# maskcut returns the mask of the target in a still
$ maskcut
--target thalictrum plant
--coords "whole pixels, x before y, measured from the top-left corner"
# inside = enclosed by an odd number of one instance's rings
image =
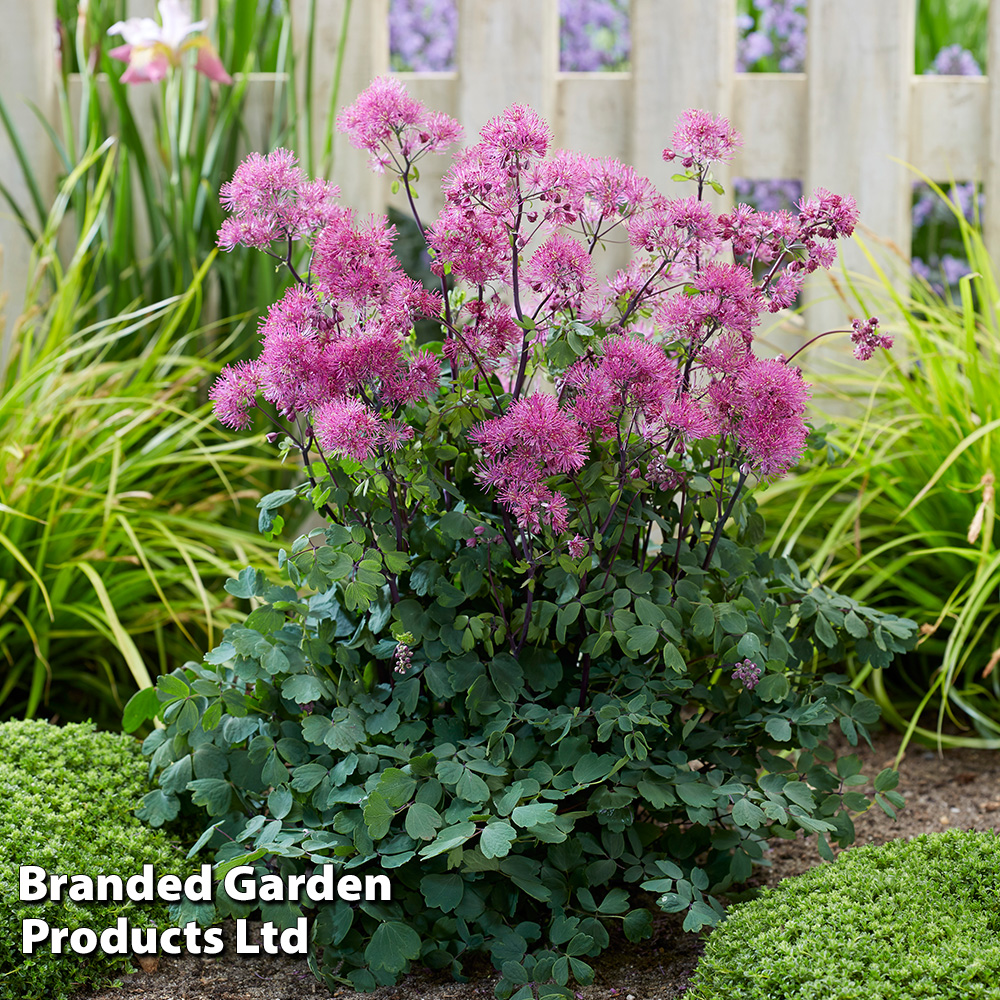
[[[166,723],[145,741],[160,783],[140,812],[154,824],[170,819],[188,794],[212,819],[193,850],[210,845],[220,865],[304,873],[319,864],[392,869],[393,900],[375,905],[293,903],[267,911],[283,921],[313,915],[311,968],[326,981],[368,991],[393,982],[416,960],[460,974],[466,956],[486,950],[502,974],[497,997],[572,996],[617,925],[635,942],[652,932],[642,887],[695,931],[724,914],[714,894],[747,878],[767,834],[817,833],[823,855],[854,837],[852,814],[870,806],[856,756],[839,760],[821,743],[834,722],[854,745],[878,712],[834,670],[849,650],[881,667],[913,639],[914,623],[874,611],[803,578],[792,562],[763,555],[754,489],[795,465],[805,445],[807,385],[794,360],[759,360],[752,344],[761,314],[786,306],[808,271],[829,265],[858,218],[853,199],[820,190],[791,213],[714,212],[712,164],[728,159],[739,140],[726,121],[702,111],[685,112],[663,157],[694,192],[671,200],[621,162],[550,151],[550,130],[531,108],[515,105],[490,120],[445,176],[445,207],[433,222],[416,212],[416,163],[460,138],[459,124],[416,103],[397,80],[377,79],[340,118],[341,127],[393,180],[424,238],[440,287],[433,293],[401,271],[385,219],[358,219],[323,182],[309,180],[286,149],[248,159],[221,192],[230,216],[218,236],[223,248],[252,247],[286,261],[296,283],[266,314],[260,357],[226,368],[210,392],[221,422],[239,429],[258,409],[270,415],[279,449],[302,457],[303,484],[261,499],[259,528],[282,536],[284,504],[306,496],[326,525],[284,544],[279,585],[249,566],[226,589],[257,606],[216,648],[132,700],[126,725],[157,715]],[[629,240],[634,262],[607,282],[596,279],[593,260],[611,240]],[[872,318],[848,330],[861,356],[889,344]],[[901,802],[889,769],[875,779],[876,801],[891,814]],[[733,250],[768,266],[763,278],[730,261]],[[236,913],[240,904],[219,893],[215,913]],[[436,327],[434,339],[417,343],[417,319]]]

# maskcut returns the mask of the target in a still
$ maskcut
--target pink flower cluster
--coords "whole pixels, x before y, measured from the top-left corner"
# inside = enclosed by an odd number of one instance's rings
[[[302,416],[311,422],[317,444],[333,453],[361,461],[381,450],[395,451],[412,437],[412,429],[394,417],[397,410],[434,394],[440,382],[440,360],[428,351],[404,352],[404,341],[418,317],[438,315],[441,300],[405,275],[391,250],[395,231],[382,220],[357,226],[350,212],[338,206],[314,241],[312,284],[295,284],[269,310],[260,327],[262,351],[255,361],[225,368],[210,392],[218,417],[225,426],[245,429],[251,422],[250,411],[259,396],[273,405],[279,415],[291,422]]]
[[[709,399],[722,433],[734,436],[738,444],[743,471],[756,473],[762,477],[774,477],[784,473],[798,462],[803,452],[808,431],[804,419],[809,390],[799,370],[776,360],[760,360],[753,358],[731,377],[715,380],[709,385]]]
[[[665,156],[695,168],[700,196],[670,200],[621,162],[552,150],[549,127],[531,108],[515,105],[488,121],[475,144],[456,155],[444,181],[445,207],[424,231],[443,294],[432,294],[404,274],[394,254],[395,230],[382,218],[361,220],[335,202],[336,189],[306,179],[289,151],[250,156],[220,193],[231,214],[219,234],[220,246],[250,245],[273,253],[277,243],[298,282],[269,311],[261,325],[260,357],[225,369],[210,393],[220,420],[229,427],[248,427],[252,408],[265,401],[304,435],[301,445],[362,463],[376,458],[384,472],[415,435],[416,408],[446,387],[447,422],[473,461],[476,477],[526,534],[574,532],[565,549],[576,559],[592,550],[567,490],[597,448],[616,463],[622,492],[630,482],[676,491],[694,472],[691,443],[707,439],[722,467],[762,479],[782,475],[799,460],[805,444],[808,388],[798,369],[780,360],[758,360],[752,338],[763,312],[789,306],[809,272],[832,265],[836,240],[851,235],[858,219],[854,199],[819,190],[791,212],[757,212],[744,204],[719,216],[700,195],[709,164],[730,159],[741,140],[726,120],[697,110],[684,113]],[[395,79],[380,78],[340,115],[340,126],[382,169],[391,168],[412,199],[413,161],[459,139],[458,123],[428,111]],[[629,266],[603,282],[592,258],[615,228],[634,250]],[[852,338],[859,358],[891,343],[873,320],[855,323]],[[441,326],[441,354],[412,348],[414,323],[428,317]],[[309,242],[308,270],[300,276],[290,255],[296,240]],[[458,420],[452,410],[465,404],[476,409]],[[755,281],[752,265],[764,265],[765,276]],[[550,368],[549,355],[565,359]]]
[[[568,526],[568,508],[564,495],[554,492],[545,481],[554,476],[574,472],[583,466],[587,451],[587,439],[583,426],[561,407],[553,396],[539,393],[513,403],[504,415],[481,423],[469,436],[481,447],[484,459],[477,472],[480,482],[497,491],[498,498],[517,520],[519,525],[530,531],[538,531],[543,525],[558,534],[564,532]]]
[[[759,666],[748,658],[737,664],[732,673],[733,678],[741,681],[747,690],[753,690],[759,682],[761,675],[761,670]]]
[[[401,163],[393,157],[397,149],[408,164],[428,152],[438,152],[461,140],[463,131],[460,125],[447,115],[431,112],[409,95],[400,80],[389,77],[379,77],[360,95],[356,102],[340,113],[337,124],[355,146],[371,153],[371,164],[380,171]]]
[[[890,349],[894,342],[890,335],[879,333],[879,321],[877,317],[872,317],[866,321],[856,319],[852,321],[853,331],[851,335],[851,339],[854,346],[854,355],[858,360],[867,361],[872,357],[876,348]]]
[[[238,167],[232,181],[224,183],[220,189],[220,202],[232,214],[223,223],[218,234],[218,245],[224,250],[232,250],[237,244],[266,251],[276,241],[298,241],[321,229],[345,210],[335,202],[340,193],[339,188],[323,180],[308,181],[291,151],[280,148],[265,156],[252,152]]]
[[[690,109],[683,112],[672,137],[672,147],[663,151],[663,159],[668,162],[680,156],[683,167],[690,168],[696,165],[706,165],[712,162],[728,162],[742,143],[739,135],[723,116],[713,117],[710,113],[700,110]]]

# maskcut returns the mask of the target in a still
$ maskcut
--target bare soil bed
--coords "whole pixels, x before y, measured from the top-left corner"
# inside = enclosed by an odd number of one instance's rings
[[[991,751],[947,750],[942,754],[911,743],[900,766],[900,790],[908,802],[895,822],[875,807],[856,819],[859,846],[949,828],[988,830],[1000,826],[1000,754]],[[76,1000],[306,1000],[333,995],[340,1000],[362,1000],[363,995],[342,987],[331,993],[312,977],[303,958],[236,955],[231,946],[223,955],[211,957],[185,956],[160,958],[155,972],[135,971],[119,987],[77,994]],[[579,1000],[667,1000],[684,994],[702,947],[699,937],[682,932],[679,918],[663,914],[657,918],[653,937],[639,945],[616,941],[596,966],[597,976],[594,985],[579,988]],[[476,1000],[493,997],[494,979],[487,964],[479,970],[470,970],[470,981],[460,984],[424,970],[415,971],[395,987],[378,990],[372,1000]],[[767,856],[772,866],[758,870],[750,884],[765,885],[799,873],[820,862],[814,838],[791,841],[775,840]],[[901,736],[890,731],[874,738],[874,753],[865,746],[861,752],[869,776],[894,762]],[[837,748],[842,753],[848,748],[842,742]]]

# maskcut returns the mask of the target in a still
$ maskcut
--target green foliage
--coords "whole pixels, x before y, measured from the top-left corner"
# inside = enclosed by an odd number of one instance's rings
[[[6,663],[0,682],[0,705],[5,716],[46,712],[64,718],[88,718],[116,726],[124,701],[155,674],[181,663],[235,618],[222,602],[221,583],[245,557],[271,561],[270,549],[257,535],[225,526],[226,500],[236,508],[255,478],[273,479],[277,462],[235,444],[212,423],[197,388],[219,368],[219,362],[191,357],[188,337],[176,333],[189,318],[202,284],[203,268],[187,294],[88,325],[85,319],[101,273],[94,265],[94,244],[116,163],[114,146],[107,144],[84,158],[78,172],[92,174],[93,192],[78,223],[87,235],[63,270],[54,247],[77,175],[68,179],[35,252],[35,270],[25,315],[16,324],[10,361],[0,380],[0,652]],[[136,337],[145,339],[143,351],[135,350]]]
[[[705,540],[681,557],[691,572],[678,582],[651,558],[642,569],[623,557],[594,573],[592,559],[553,554],[532,576],[532,602],[510,594],[524,570],[502,546],[500,517],[465,510],[416,515],[400,549],[376,489],[350,496],[335,469],[327,498],[348,521],[300,538],[280,556],[281,584],[249,568],[226,588],[256,607],[201,664],[190,663],[157,682],[158,713],[167,725],[144,742],[161,785],[139,812],[153,824],[175,814],[189,793],[213,823],[205,835],[219,865],[246,863],[291,874],[325,862],[353,872],[387,871],[395,888],[392,902],[324,905],[314,912],[312,967],[323,979],[367,990],[393,982],[415,961],[461,974],[464,958],[485,950],[503,975],[497,996],[526,998],[528,982],[554,983],[544,995],[572,997],[569,983],[592,980],[591,960],[607,947],[612,925],[637,942],[651,933],[643,888],[696,931],[723,916],[714,894],[746,879],[768,836],[816,833],[823,856],[854,838],[853,814],[870,807],[856,755],[837,760],[822,742],[835,722],[855,745],[878,716],[878,708],[828,669],[848,652],[883,667],[913,639],[913,623],[871,610],[805,581],[791,563],[756,553],[760,527],[750,498],[736,505],[737,538],[723,538],[707,561]],[[753,656],[765,670],[753,692],[730,678],[734,660]],[[289,492],[261,501],[261,527],[268,531]],[[890,814],[899,803],[886,771],[876,800]],[[400,642],[412,651],[413,664],[402,676],[391,669]],[[133,721],[157,708],[145,695],[130,708]],[[626,535],[620,551],[633,551],[629,528],[618,522],[608,535]],[[219,914],[246,912],[224,896],[217,901]],[[595,630],[581,646],[576,638],[581,619]],[[279,912],[289,922],[304,911],[290,903]],[[470,485],[457,475],[456,494]]]
[[[140,872],[144,864],[152,864],[157,873],[186,874],[191,865],[161,831],[151,831],[134,817],[131,810],[149,786],[138,742],[121,735],[95,732],[90,724],[54,726],[38,720],[0,723],[0,783],[4,789],[4,807],[0,814],[0,841],[4,845],[0,873],[0,1000],[61,1000],[82,988],[102,985],[130,969],[130,956],[108,956],[98,951],[86,959],[72,955],[54,955],[45,946],[26,956],[21,951],[21,922],[27,919],[44,919],[52,927],[89,927],[101,929],[123,917],[136,927],[170,923],[163,905],[132,903],[82,904],[68,901],[19,904],[18,865],[41,865],[49,874],[117,874],[127,878]]]
[[[854,368],[837,382],[860,415],[838,419],[830,449],[815,450],[812,465],[769,489],[760,500],[775,528],[770,551],[803,559],[825,583],[862,601],[916,619],[926,633],[919,646],[888,671],[874,670],[859,661],[849,661],[850,673],[876,696],[888,721],[925,739],[970,746],[1000,746],[1000,674],[993,654],[1000,646],[1000,529],[996,521],[995,483],[1000,467],[996,443],[1000,417],[996,387],[1000,372],[1000,334],[995,307],[1000,296],[993,266],[979,233],[950,202],[973,273],[960,281],[961,302],[939,298],[923,283],[914,283],[910,296],[901,299],[882,270],[880,287],[854,290],[863,311],[900,317],[891,326],[899,344],[882,371]],[[977,735],[941,735],[948,717],[963,727],[974,726]],[[937,707],[936,727],[920,717],[927,706]]]
[[[753,901],[734,907],[725,923],[711,935],[687,995],[696,1000],[811,1000],[817,997],[864,997],[868,1000],[911,1000],[917,996],[940,1000],[995,1000],[1000,994],[1000,841],[995,833],[952,831],[845,851],[834,863],[785,880]]]

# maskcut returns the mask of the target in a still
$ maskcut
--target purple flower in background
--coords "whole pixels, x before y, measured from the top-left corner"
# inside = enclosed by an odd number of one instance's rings
[[[630,56],[630,20],[627,0],[560,0],[560,70],[567,72],[585,72],[626,69]]]
[[[571,72],[583,72],[626,69],[630,55],[630,26],[628,0],[560,0],[560,70]],[[451,71],[455,70],[455,43],[458,27],[457,0],[391,0],[389,21],[391,65],[393,70],[422,72]]]
[[[736,178],[734,182],[734,193],[738,202],[751,203],[758,211],[771,212],[782,210],[792,210],[803,194],[802,182],[796,179],[752,180],[745,178]]]
[[[775,58],[780,72],[802,72],[805,63],[807,34],[806,0],[751,0],[755,15],[745,14],[738,19],[739,37],[737,48],[737,71],[746,72],[756,69],[771,69],[770,65],[762,67],[755,65],[763,59]]]
[[[435,72],[451,71],[455,70],[455,43],[458,26],[457,0],[390,0],[389,24],[391,68],[398,71]]]
[[[932,68],[927,69],[927,74],[941,75],[980,76],[983,72],[972,53],[958,44],[943,47],[936,57]]]
[[[949,286],[957,285],[961,278],[970,273],[971,269],[968,261],[964,259],[956,257],[950,254],[944,254],[941,259],[940,264],[941,272]]]

